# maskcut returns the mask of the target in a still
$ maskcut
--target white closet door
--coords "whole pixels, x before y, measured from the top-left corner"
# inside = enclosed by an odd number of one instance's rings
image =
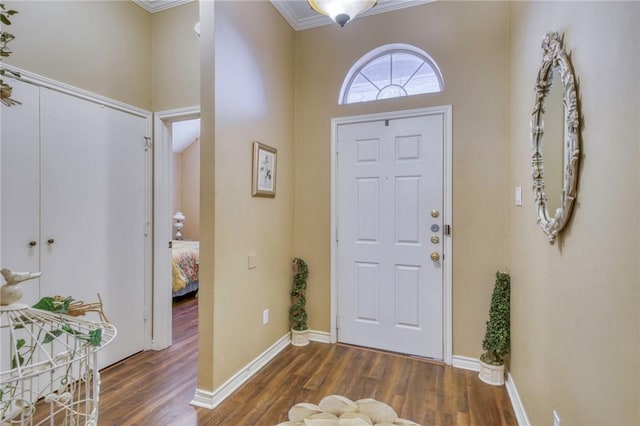
[[[11,107],[2,105],[1,126],[1,199],[2,219],[1,223],[2,267],[7,267],[17,271],[29,271],[34,272],[40,270],[39,256],[40,244],[40,210],[39,115],[39,90],[37,86],[12,80],[13,96],[23,104]],[[39,301],[39,279],[26,281],[22,286],[24,293],[22,302],[31,305]]]
[[[42,246],[41,265],[47,276],[42,276],[42,293],[48,295],[60,294],[88,302],[97,300],[97,292],[102,296],[106,316],[117,328],[118,334],[114,342],[100,352],[100,366],[106,366],[144,349],[144,309],[145,259],[146,155],[144,147],[146,132],[146,121],[142,118],[47,89],[41,89],[41,128]]]

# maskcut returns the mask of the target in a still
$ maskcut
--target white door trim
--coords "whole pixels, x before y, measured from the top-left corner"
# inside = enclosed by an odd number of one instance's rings
[[[18,73],[21,76],[15,79],[36,85],[37,86],[48,88],[59,92],[118,110],[150,120],[152,114],[148,111],[89,91],[57,81],[2,62],[0,68]],[[8,76],[6,78],[10,79],[15,77]]]
[[[337,316],[338,312],[337,269],[337,240],[336,236],[338,227],[337,182],[337,155],[338,129],[339,125],[360,123],[439,114],[443,115],[445,144],[443,152],[443,178],[444,188],[443,192],[444,200],[443,216],[444,224],[452,225],[452,109],[451,105],[442,106],[391,112],[333,118],[331,122],[331,150],[332,154],[331,165],[331,268],[330,280],[331,302],[331,316],[330,321],[331,343],[337,343]],[[444,275],[443,308],[443,345],[444,363],[452,365],[452,233],[443,236]]]
[[[171,292],[161,287],[162,278],[171,280],[170,271],[171,258],[167,245],[172,238],[172,201],[171,197],[172,169],[172,136],[170,126],[173,122],[200,118],[200,106],[193,106],[184,108],[155,112],[154,117],[154,133],[155,137],[154,156],[154,178],[153,183],[154,203],[153,248],[153,302],[152,306],[153,334],[151,349],[160,350],[170,346],[172,342],[172,301]]]

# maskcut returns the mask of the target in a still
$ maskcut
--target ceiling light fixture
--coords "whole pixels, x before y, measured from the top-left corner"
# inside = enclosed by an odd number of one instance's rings
[[[377,4],[377,0],[307,0],[312,9],[321,14],[328,16],[342,27],[347,23],[352,20],[358,15],[368,10]]]

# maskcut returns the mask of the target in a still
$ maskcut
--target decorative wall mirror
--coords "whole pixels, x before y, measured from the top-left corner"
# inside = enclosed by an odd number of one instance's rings
[[[550,32],[545,35],[542,43],[543,59],[537,78],[535,89],[536,97],[531,121],[532,163],[533,188],[538,219],[538,223],[548,237],[550,244],[554,244],[559,233],[565,226],[570,218],[576,196],[580,154],[580,122],[579,99],[577,91],[577,85],[570,58],[565,51],[563,44],[563,36],[557,32]]]

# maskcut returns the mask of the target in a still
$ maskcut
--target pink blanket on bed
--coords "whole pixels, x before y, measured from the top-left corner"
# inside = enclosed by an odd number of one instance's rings
[[[173,241],[172,256],[172,276],[173,274],[172,287],[173,291],[178,291],[183,288],[188,284],[192,282],[198,281],[199,253],[199,241]]]

